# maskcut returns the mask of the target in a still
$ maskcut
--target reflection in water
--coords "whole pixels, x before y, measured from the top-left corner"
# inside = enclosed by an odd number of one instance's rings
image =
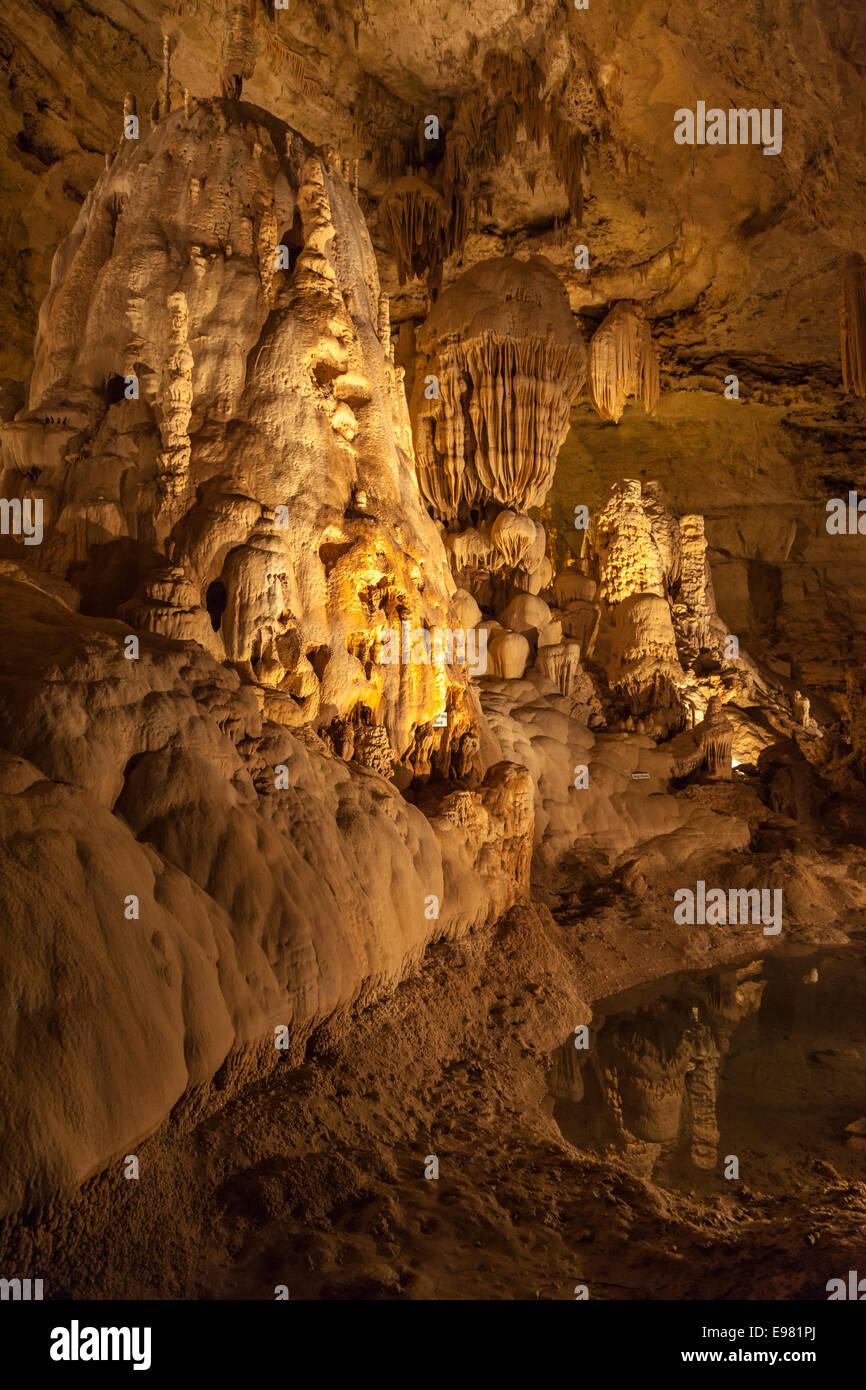
[[[571,1038],[553,1056],[548,1088],[555,1118],[565,1138],[580,1149],[620,1157],[639,1172],[674,1181],[700,1169],[722,1174],[728,1153],[740,1155],[757,1135],[759,1146],[799,1142],[801,1129],[815,1124],[815,1108],[832,1111],[836,1127],[866,1105],[863,1014],[864,959],[858,951],[842,948],[817,954],[775,955],[711,971],[684,972],[599,1002],[590,1025],[589,1047],[579,1050]],[[846,1058],[849,1077],[820,1058]]]

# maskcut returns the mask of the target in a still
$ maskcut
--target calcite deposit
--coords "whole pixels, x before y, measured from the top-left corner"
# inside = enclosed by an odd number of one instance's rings
[[[417,338],[418,353],[412,411],[420,484],[426,500],[444,521],[493,500],[522,509],[541,503],[550,487],[557,453],[567,430],[569,406],[582,387],[586,376],[586,349],[558,278],[544,262],[496,258],[475,267],[442,294]]]
[[[6,207],[0,273],[0,1281],[43,1279],[48,1299],[815,1300],[863,1259],[866,912],[866,235],[863,212],[866,33],[861,6],[613,5],[233,0],[9,0],[1,15],[0,178]],[[682,113],[718,111],[741,140],[681,142]],[[761,149],[762,113],[776,115],[777,149]]]

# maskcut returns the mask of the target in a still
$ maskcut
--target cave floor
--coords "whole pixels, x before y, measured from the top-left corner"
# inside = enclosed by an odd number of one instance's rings
[[[852,1015],[866,975],[862,954],[822,974],[810,1017],[778,988],[760,1031],[731,1042],[718,1108],[723,1154],[736,1147],[744,1172],[737,1183],[696,1168],[674,1150],[654,1165],[626,1150],[578,1149],[564,1136],[546,1088],[550,1056],[588,1014],[565,966],[572,929],[538,907],[514,908],[496,929],[432,947],[417,972],[389,995],[330,1022],[309,1040],[306,1054],[237,1087],[230,1099],[202,1098],[198,1115],[189,1108],[138,1148],[141,1179],[127,1182],[115,1170],[91,1180],[76,1203],[6,1228],[4,1255],[36,1271],[50,1268],[52,1298],[271,1299],[280,1284],[296,1299],[573,1299],[579,1284],[595,1299],[822,1299],[828,1279],[862,1264],[866,1210],[862,1151],[845,1142],[844,1124],[861,1105],[866,1026]],[[439,1179],[425,1180],[425,1164],[436,1155]]]

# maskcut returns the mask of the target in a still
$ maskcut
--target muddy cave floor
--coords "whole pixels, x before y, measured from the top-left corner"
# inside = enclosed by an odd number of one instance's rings
[[[561,892],[551,906],[517,906],[493,929],[434,945],[402,985],[314,1032],[302,1052],[273,1063],[273,1050],[182,1105],[156,1134],[138,1145],[140,1180],[125,1180],[121,1161],[88,1183],[78,1197],[7,1224],[0,1236],[0,1257],[47,1283],[46,1297],[62,1299],[273,1299],[276,1285],[287,1285],[291,1299],[573,1299],[579,1283],[596,1299],[826,1299],[826,1281],[862,1264],[866,1248],[865,1142],[846,1142],[845,1125],[866,1113],[866,935],[853,924],[848,945],[808,939],[768,944],[758,927],[726,929],[715,948],[695,954],[674,928],[647,925],[663,905],[637,899],[612,882],[589,893]],[[604,1009],[635,1012],[736,960],[770,976],[759,1010],[733,1036],[723,1060],[716,1110],[720,1155],[739,1155],[739,1181],[693,1166],[687,1141],[647,1155],[647,1146],[594,1142],[593,1115],[550,1095],[551,1060],[579,1023],[597,1019],[584,1000],[613,994],[598,982],[622,979],[634,987]],[[439,1180],[424,1179],[425,1157],[439,1157]]]

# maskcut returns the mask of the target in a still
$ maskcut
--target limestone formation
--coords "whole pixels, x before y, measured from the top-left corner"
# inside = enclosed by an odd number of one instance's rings
[[[714,695],[709,701],[704,720],[696,731],[704,757],[705,766],[710,777],[722,780],[730,780],[732,765],[732,752],[733,726],[724,714],[720,697]]]
[[[866,269],[862,256],[866,39],[857,0],[821,7],[671,6],[283,0],[10,0],[3,10],[0,168],[7,232],[0,242],[0,978],[0,1296],[35,1277],[49,1301],[551,1299],[765,1300],[820,1301],[861,1260],[866,873],[866,572],[862,462],[866,433]]]
[[[592,337],[589,352],[589,385],[592,402],[603,419],[617,422],[621,419],[627,397],[641,398],[647,412],[652,413],[657,408],[659,397],[659,381],[658,366],[649,325],[638,305],[621,302],[615,305]]]
[[[417,175],[409,175],[395,182],[386,192],[379,205],[380,222],[388,237],[396,258],[400,285],[413,276],[421,278],[426,275],[430,289],[435,290],[441,285],[442,263],[448,247],[449,219],[447,206],[440,193],[425,179]]]
[[[552,480],[557,452],[567,429],[569,408],[585,382],[586,351],[558,279],[543,261],[497,258],[469,271],[442,295],[417,336],[419,356],[411,406],[420,487],[433,512],[446,522],[457,516],[461,503],[471,508],[491,499],[521,511],[543,500]],[[438,381],[438,395],[426,398],[423,384],[430,375]]]
[[[678,705],[679,690],[684,681],[684,675],[679,661],[669,606],[664,598],[654,594],[634,593],[617,605],[614,616],[614,629],[608,675],[611,686],[626,697],[633,715],[641,715],[657,709],[668,709]]]
[[[577,696],[581,683],[582,672],[580,662],[581,651],[579,642],[569,639],[553,644],[539,644],[536,662],[538,669],[552,681],[564,695]]]
[[[521,569],[530,574],[537,569],[543,557],[545,538],[543,529],[526,515],[505,509],[497,515],[490,528],[491,543],[508,567]]]
[[[504,630],[492,632],[488,641],[487,652],[487,675],[506,680],[517,680],[522,677],[530,658],[530,644],[525,635],[517,632]]]
[[[453,686],[467,679],[457,666],[370,661],[378,636],[406,619],[413,626],[448,629],[450,581],[443,546],[417,495],[404,485],[411,440],[402,389],[382,343],[380,286],[363,219],[348,189],[330,178],[299,138],[254,108],[200,102],[187,122],[175,111],[146,140],[128,141],[83,208],[77,229],[58,253],[55,285],[44,307],[28,412],[14,427],[20,461],[34,447],[41,457],[47,533],[36,562],[62,575],[74,564],[100,596],[100,613],[133,616],[150,630],[199,641],[233,663],[246,681],[261,686],[269,714],[287,724],[348,714],[360,703],[378,710],[398,759]],[[123,555],[123,590],[111,594],[104,558]],[[294,248],[291,267],[272,269],[277,240]],[[4,483],[19,493],[29,482],[13,462]],[[57,438],[55,462],[46,470],[45,430]],[[347,228],[351,251],[335,250],[336,225]],[[154,591],[153,566],[174,576]],[[141,238],[153,224],[163,229],[152,245]],[[423,598],[416,582],[422,558],[427,572]],[[129,374],[139,386],[129,400],[122,389]]]

